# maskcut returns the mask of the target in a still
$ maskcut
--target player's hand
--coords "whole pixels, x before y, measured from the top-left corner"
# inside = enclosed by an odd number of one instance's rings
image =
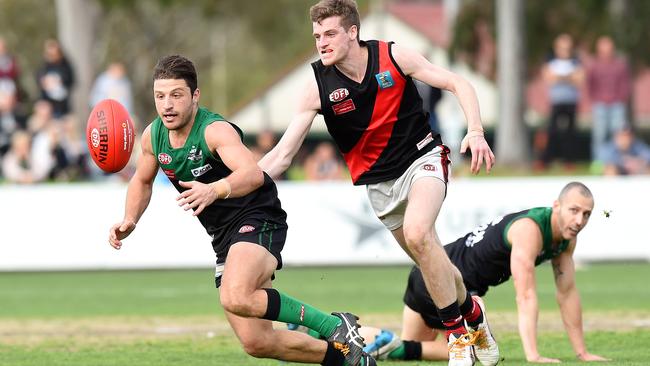
[[[133,221],[124,220],[123,222],[117,223],[110,228],[109,233],[109,243],[113,248],[118,250],[121,248],[122,244],[121,240],[125,238],[135,229],[136,225]]]
[[[200,214],[204,209],[206,207],[213,203],[217,198],[217,194],[213,187],[208,184],[195,181],[186,182],[182,181],[178,181],[182,188],[187,188],[187,190],[183,191],[177,198],[178,205],[186,211],[191,209],[195,209],[193,215],[196,216]]]
[[[611,361],[609,359],[596,355],[585,352],[581,354],[577,355],[577,358],[582,361],[591,362]]]
[[[477,131],[469,131],[461,142],[460,153],[464,154],[469,146],[471,153],[471,172],[477,175],[480,171],[481,165],[485,162],[487,172],[489,173],[495,161],[495,157],[492,151],[484,137],[483,132]]]
[[[549,358],[541,356],[538,355],[537,357],[527,358],[527,361],[531,363],[560,363],[561,361],[559,359]]]

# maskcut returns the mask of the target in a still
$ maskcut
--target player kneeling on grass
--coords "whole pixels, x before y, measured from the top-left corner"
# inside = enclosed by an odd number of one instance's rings
[[[192,62],[180,55],[163,57],[155,67],[153,89],[155,104],[158,116],[143,133],[136,171],[128,186],[124,219],[110,228],[109,242],[116,250],[121,248],[123,239],[131,233],[147,207],[152,193],[152,187],[158,168],[162,169],[179,192],[178,204],[187,211],[191,209],[212,238],[212,245],[216,255],[216,285],[220,290],[220,299],[227,318],[246,352],[255,357],[328,365],[375,365],[375,361],[362,350],[363,342],[357,331],[356,317],[348,313],[328,314],[271,288],[274,271],[282,266],[281,251],[284,245],[287,229],[286,214],[281,207],[275,184],[268,175],[261,171],[251,153],[242,142],[241,131],[222,117],[198,106],[200,92],[197,86],[197,75]],[[326,341],[284,330],[273,330],[272,321],[301,324],[326,336]]]
[[[578,359],[585,361],[607,361],[602,357],[587,352],[583,334],[581,304],[575,281],[575,270],[572,256],[576,247],[577,235],[586,225],[592,212],[594,204],[593,195],[586,186],[576,181],[565,185],[552,207],[541,207],[529,209],[496,218],[491,223],[479,227],[445,247],[448,256],[462,274],[466,288],[471,292],[483,297],[489,286],[497,286],[513,276],[518,310],[519,330],[527,362],[556,363],[561,360],[541,356],[538,351],[537,342],[538,301],[536,292],[535,267],[545,261],[551,259],[557,292],[556,296],[567,334]],[[359,332],[369,340],[375,340],[366,346],[365,350],[378,359],[447,360],[447,345],[445,339],[436,336],[444,328],[425,287],[420,270],[414,266],[409,277],[404,299],[402,341],[390,331],[367,327],[362,327]],[[471,306],[483,305],[478,296],[474,296],[477,302],[461,304],[461,311],[468,312]],[[476,323],[466,318],[469,327],[476,329]],[[477,350],[488,345],[476,344]],[[490,331],[479,326],[478,331]],[[494,365],[481,360],[484,365]]]

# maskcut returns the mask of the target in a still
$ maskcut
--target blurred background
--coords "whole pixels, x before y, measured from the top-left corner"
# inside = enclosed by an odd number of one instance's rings
[[[128,167],[113,175],[100,172],[88,155],[84,129],[92,105],[105,98],[118,99],[133,117],[138,135],[156,116],[152,95],[152,69],[159,57],[180,53],[193,60],[198,70],[201,104],[242,127],[247,145],[259,158],[275,144],[290,121],[297,95],[312,72],[309,63],[317,60],[308,11],[317,0],[0,0],[0,365],[278,365],[277,361],[261,361],[245,355],[226,323],[213,284],[215,258],[207,235],[197,220],[174,203],[178,192],[159,174],[147,212],[119,252],[107,245],[108,228],[122,218],[128,179],[133,175],[137,144]],[[390,40],[418,51],[431,61],[467,78],[477,91],[487,138],[496,155],[496,165],[490,174],[469,175],[468,157],[457,152],[467,126],[456,98],[448,92],[418,84],[430,122],[452,151],[452,173],[446,199],[436,225],[442,243],[447,243],[500,215],[531,207],[552,205],[560,190],[570,181],[583,181],[594,193],[595,209],[574,253],[590,351],[615,359],[611,365],[647,365],[648,354],[650,249],[645,209],[650,206],[650,21],[650,0],[357,0],[361,14],[361,38]],[[291,228],[282,254],[284,265],[273,285],[325,309],[353,311],[369,323],[396,331],[400,328],[401,298],[411,262],[373,213],[363,187],[352,186],[345,164],[318,116],[306,141],[277,188]],[[577,366],[554,303],[552,269],[545,264],[539,273],[541,351]],[[525,363],[516,329],[516,306],[512,286],[504,284],[486,297],[502,349],[511,364]]]
[[[232,0],[146,0],[0,0],[0,175],[1,221],[12,241],[44,243],[64,217],[78,225],[66,247],[89,251],[87,243],[103,243],[106,229],[121,216],[127,179],[133,174],[137,147],[129,165],[119,173],[108,175],[98,170],[88,156],[85,138],[85,122],[92,105],[107,97],[121,101],[133,116],[138,134],[156,117],[152,96],[152,68],[161,56],[177,53],[188,56],[198,68],[201,104],[221,114],[244,129],[246,143],[259,158],[273,146],[290,121],[296,96],[312,72],[309,63],[317,60],[308,12],[313,0],[236,1]],[[640,228],[640,205],[645,203],[650,166],[650,50],[646,41],[650,31],[650,2],[642,0],[563,0],[531,1],[501,0],[359,0],[362,39],[387,39],[417,50],[432,62],[465,76],[477,90],[487,137],[498,159],[491,175],[470,176],[466,157],[457,152],[467,124],[454,95],[420,84],[419,88],[432,124],[452,150],[453,176],[446,209],[448,213],[440,219],[444,242],[493,214],[534,204],[550,205],[559,189],[570,180],[586,180],[603,193],[596,196],[597,207],[620,218],[616,232],[627,232],[632,239]],[[346,168],[319,116],[306,141],[280,185],[281,198],[296,226],[309,227],[309,219],[339,220],[342,228],[350,224],[350,216],[360,222],[349,228],[349,246],[360,247],[366,238],[376,248],[391,247],[377,220],[364,221],[369,209],[362,192],[350,185]],[[0,269],[39,268],[31,247],[6,251]],[[152,204],[174,200],[163,176]],[[637,247],[616,255],[636,259],[649,259],[648,250]],[[78,267],[103,267],[107,253],[101,253],[96,263],[78,255]],[[148,211],[153,228],[172,207]],[[36,221],[52,226],[34,232],[29,225]],[[201,231],[191,219],[183,217],[192,232]],[[41,204],[35,211],[24,199]],[[368,249],[368,262],[378,256]],[[303,240],[299,232],[289,240]],[[153,259],[143,266],[158,266]],[[212,260],[209,251],[201,255]],[[609,251],[595,258],[607,258]],[[592,237],[603,238],[598,230]]]

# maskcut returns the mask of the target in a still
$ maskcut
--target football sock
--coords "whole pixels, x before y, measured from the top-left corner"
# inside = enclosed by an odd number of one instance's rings
[[[321,336],[321,334],[314,330],[310,328],[307,333],[309,335],[314,338],[319,339],[326,339],[326,338]]]
[[[322,362],[321,361],[321,365],[326,366],[343,366],[345,358],[343,354],[338,350],[332,344],[328,342],[327,347],[326,353]]]
[[[438,309],[438,313],[441,320],[446,330],[446,337],[449,338],[449,335],[453,333],[458,335],[468,333],[463,323],[463,318],[460,313],[459,305],[455,300],[453,303],[441,309]]]
[[[308,304],[302,302],[271,288],[265,288],[268,299],[267,311],[263,317],[265,319],[288,323],[303,325],[315,331],[319,334],[328,337],[332,334],[341,321],[338,317],[323,312]]]
[[[483,314],[479,305],[468,292],[466,296],[466,300],[460,306],[460,310],[468,325],[473,328],[476,329],[483,320]]]
[[[421,342],[417,341],[402,341],[401,345],[397,348],[388,354],[388,359],[399,360],[421,360],[422,352],[422,346]]]

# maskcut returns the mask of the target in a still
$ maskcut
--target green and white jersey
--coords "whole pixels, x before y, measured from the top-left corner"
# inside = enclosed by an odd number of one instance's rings
[[[220,115],[199,107],[191,130],[184,145],[179,148],[172,148],[169,138],[169,131],[158,116],[151,124],[151,136],[153,152],[162,170],[179,192],[186,190],[179,185],[179,181],[197,181],[203,183],[212,183],[233,173],[224,163],[216,151],[211,151],[205,139],[205,131],[207,126],[213,123],[228,123],[232,125],[243,139],[242,131],[235,125],[227,121]],[[276,224],[286,226],[286,214],[282,208],[278,198],[276,185],[265,172],[264,177],[264,184],[258,189],[243,197],[216,200],[213,204],[207,207],[198,215],[198,219],[205,228],[208,234],[213,237],[213,247],[217,254],[229,244],[224,242],[234,230],[238,230],[246,219],[257,217],[273,218]]]

